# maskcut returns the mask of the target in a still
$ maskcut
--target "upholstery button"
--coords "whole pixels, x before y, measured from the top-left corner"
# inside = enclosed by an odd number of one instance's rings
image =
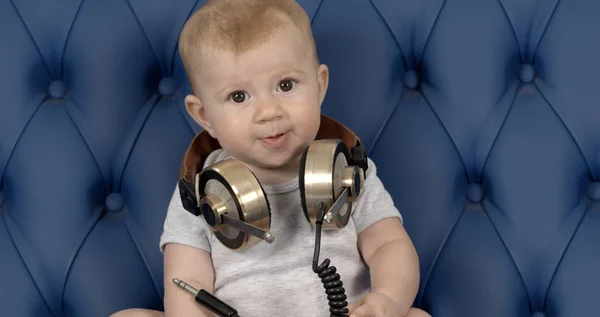
[[[105,201],[105,206],[109,211],[114,212],[120,211],[123,208],[124,204],[123,196],[118,193],[112,193],[107,196],[107,197]]]
[[[61,81],[60,80],[56,80],[51,82],[48,88],[48,93],[52,98],[57,99],[61,99],[65,97],[67,93],[67,88],[65,84]]]
[[[407,70],[404,75],[403,81],[405,86],[406,87],[410,89],[416,89],[419,83],[419,78],[415,70]]]
[[[175,93],[176,89],[176,82],[171,78],[166,77],[160,80],[158,88],[159,92],[162,96],[171,96]]]
[[[472,183],[471,185],[470,183],[467,189],[467,198],[470,202],[474,203],[478,203],[482,201],[483,197],[483,188],[481,184],[476,183]]]
[[[600,182],[593,182],[589,184],[588,189],[588,198],[594,201],[600,201]]]
[[[534,80],[535,76],[535,71],[534,67],[530,64],[522,64],[519,70],[519,76],[520,80],[524,83],[530,83]]]
[[[529,317],[545,317],[545,314],[542,312],[535,312]]]

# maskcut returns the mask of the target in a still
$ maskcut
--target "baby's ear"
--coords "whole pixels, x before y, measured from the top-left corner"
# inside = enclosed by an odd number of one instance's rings
[[[328,68],[325,64],[321,64],[318,69],[317,78],[318,76],[319,100],[320,105],[323,101],[327,91],[329,78],[329,72]]]
[[[212,127],[207,117],[206,113],[205,108],[202,104],[199,98],[194,95],[187,95],[185,98],[185,103],[186,109],[188,113],[194,120],[197,123],[214,138],[216,138],[214,129]]]

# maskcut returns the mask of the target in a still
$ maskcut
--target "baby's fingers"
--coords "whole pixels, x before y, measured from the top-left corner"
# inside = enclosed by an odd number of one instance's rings
[[[347,307],[349,312],[348,311],[348,316],[350,316],[354,310],[355,310],[362,305],[362,298],[354,302],[349,304]]]
[[[353,309],[350,310],[350,317],[375,317],[376,315],[374,310],[371,306],[367,305],[361,305]]]

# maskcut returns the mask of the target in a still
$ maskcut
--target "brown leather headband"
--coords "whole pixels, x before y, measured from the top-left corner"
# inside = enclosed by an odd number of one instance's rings
[[[196,176],[203,168],[205,161],[209,154],[214,151],[222,148],[218,140],[214,139],[205,131],[203,131],[195,136],[185,153],[179,171],[179,188],[183,204],[186,209],[194,214],[198,215],[197,204],[195,197],[194,182]],[[331,117],[321,114],[321,120],[319,129],[315,138],[316,140],[327,139],[340,139],[346,146],[351,156],[349,164],[361,167],[366,173],[367,167],[367,157],[365,148],[359,137],[355,133],[345,126]]]
[[[202,170],[205,161],[210,153],[221,148],[220,142],[209,135],[206,131],[203,131],[194,138],[186,151],[181,164],[179,174],[179,179],[184,180],[190,184],[194,183],[195,175]],[[366,152],[364,146],[357,135],[343,124],[328,116],[321,114],[321,121],[316,140],[325,139],[339,139],[343,141],[351,155],[355,159],[362,159],[356,156],[356,154],[361,154],[366,157]],[[353,153],[357,150],[351,150],[356,146],[361,153]],[[355,163],[366,170],[366,166],[361,166],[362,162]]]

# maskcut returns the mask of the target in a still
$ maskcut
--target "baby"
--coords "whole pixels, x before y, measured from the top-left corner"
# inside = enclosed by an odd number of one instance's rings
[[[244,163],[254,174],[268,197],[272,215],[271,232],[276,239],[271,243],[262,242],[244,250],[231,250],[215,238],[203,217],[196,217],[184,209],[177,188],[169,207],[160,244],[164,257],[165,313],[138,309],[125,310],[112,316],[215,316],[210,311],[195,302],[193,297],[172,282],[175,277],[209,292],[236,309],[244,317],[296,316],[321,317],[330,316],[327,297],[320,278],[311,270],[315,239],[314,228],[305,219],[300,200],[298,174],[301,154],[315,139],[321,123],[321,105],[326,93],[329,79],[327,66],[319,63],[309,20],[304,9],[293,0],[210,0],[184,25],[179,42],[180,53],[194,92],[184,99],[190,116],[223,147],[207,156],[204,167],[228,158],[234,158]],[[400,214],[376,173],[376,165],[369,159],[364,186],[347,225],[339,230],[323,231],[321,246],[321,259],[329,257],[341,276],[349,303],[349,316],[396,317],[417,317],[430,316],[426,312],[411,307],[418,289],[419,277],[418,259],[414,247],[403,226]]]

